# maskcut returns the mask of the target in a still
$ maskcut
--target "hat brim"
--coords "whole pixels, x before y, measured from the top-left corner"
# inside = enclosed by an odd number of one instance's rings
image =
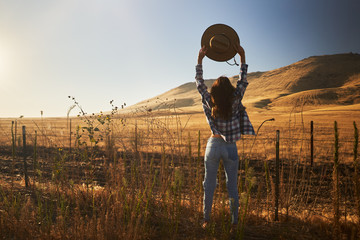
[[[230,60],[231,59],[236,55],[236,51],[233,46],[237,43],[240,43],[240,40],[235,30],[232,28],[224,24],[214,24],[206,29],[203,34],[201,40],[201,47],[204,46],[208,49],[207,50],[206,56],[212,60],[221,62]],[[225,36],[229,40],[230,44],[226,51],[220,53],[214,50],[211,46],[210,42],[213,36],[218,35],[221,34]]]

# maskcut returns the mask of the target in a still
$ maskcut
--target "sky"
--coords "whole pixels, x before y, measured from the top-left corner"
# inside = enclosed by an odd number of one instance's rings
[[[250,72],[271,70],[288,65],[311,56],[344,53],[360,53],[360,1],[355,0],[179,0],[11,0],[0,0],[0,118],[40,117],[42,111],[44,117],[64,117],[73,103],[67,96],[73,96],[87,113],[96,113],[111,110],[110,100],[114,100],[114,105],[121,106],[124,102],[128,106],[158,95],[188,82],[194,81],[196,63],[202,34],[210,25],[221,23],[231,26],[238,34],[242,45],[245,50]],[[237,75],[240,68],[205,58],[203,65],[205,78],[216,78],[221,75],[230,76]],[[73,109],[70,115],[76,115],[79,110]]]

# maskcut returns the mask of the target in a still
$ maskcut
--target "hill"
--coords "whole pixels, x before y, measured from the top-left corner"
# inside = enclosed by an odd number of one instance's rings
[[[350,54],[344,54],[313,56],[284,67],[264,72],[253,72],[248,74],[249,85],[243,101],[247,107],[262,109],[272,109],[302,105],[308,108],[318,108],[319,106],[340,105],[350,105],[360,103],[360,54],[348,53]],[[151,110],[178,108],[186,108],[198,111],[201,110],[201,99],[196,89],[195,82],[190,82],[168,91],[158,96],[136,104],[130,107],[130,109],[137,109],[141,108]],[[210,88],[215,79],[205,80],[206,85]],[[230,79],[234,85],[239,76],[235,76]]]

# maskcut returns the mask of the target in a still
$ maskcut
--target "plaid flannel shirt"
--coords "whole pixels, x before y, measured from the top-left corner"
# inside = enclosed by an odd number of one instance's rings
[[[202,101],[203,109],[207,119],[209,125],[213,134],[218,134],[227,142],[235,142],[240,139],[242,134],[247,135],[255,135],[255,133],[244,106],[242,105],[241,101],[245,92],[246,88],[248,84],[247,79],[247,72],[248,64],[241,64],[240,74],[236,85],[236,89],[234,93],[235,97],[234,102],[232,106],[232,116],[230,120],[226,120],[219,118],[215,118],[211,116],[212,108],[211,97],[204,82],[203,75],[202,65],[196,65],[196,82],[197,88],[202,97]]]

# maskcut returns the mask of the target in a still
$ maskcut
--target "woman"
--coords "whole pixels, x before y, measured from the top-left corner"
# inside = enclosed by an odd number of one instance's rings
[[[216,186],[217,173],[220,159],[222,159],[225,170],[227,190],[228,190],[230,207],[231,221],[234,226],[238,223],[238,213],[239,201],[237,185],[238,171],[238,155],[236,141],[240,139],[242,134],[256,135],[244,107],[241,102],[246,88],[248,84],[247,79],[247,65],[245,59],[245,50],[238,44],[233,47],[240,56],[241,62],[241,68],[239,78],[235,88],[227,77],[221,76],[213,84],[209,93],[203,79],[202,62],[207,50],[204,46],[200,49],[198,57],[198,63],[196,67],[196,80],[197,88],[202,97],[203,109],[211,129],[212,134],[207,143],[204,162],[205,168],[205,175],[203,184],[204,190],[203,206],[204,220],[202,227],[206,227],[210,220],[213,197]]]

